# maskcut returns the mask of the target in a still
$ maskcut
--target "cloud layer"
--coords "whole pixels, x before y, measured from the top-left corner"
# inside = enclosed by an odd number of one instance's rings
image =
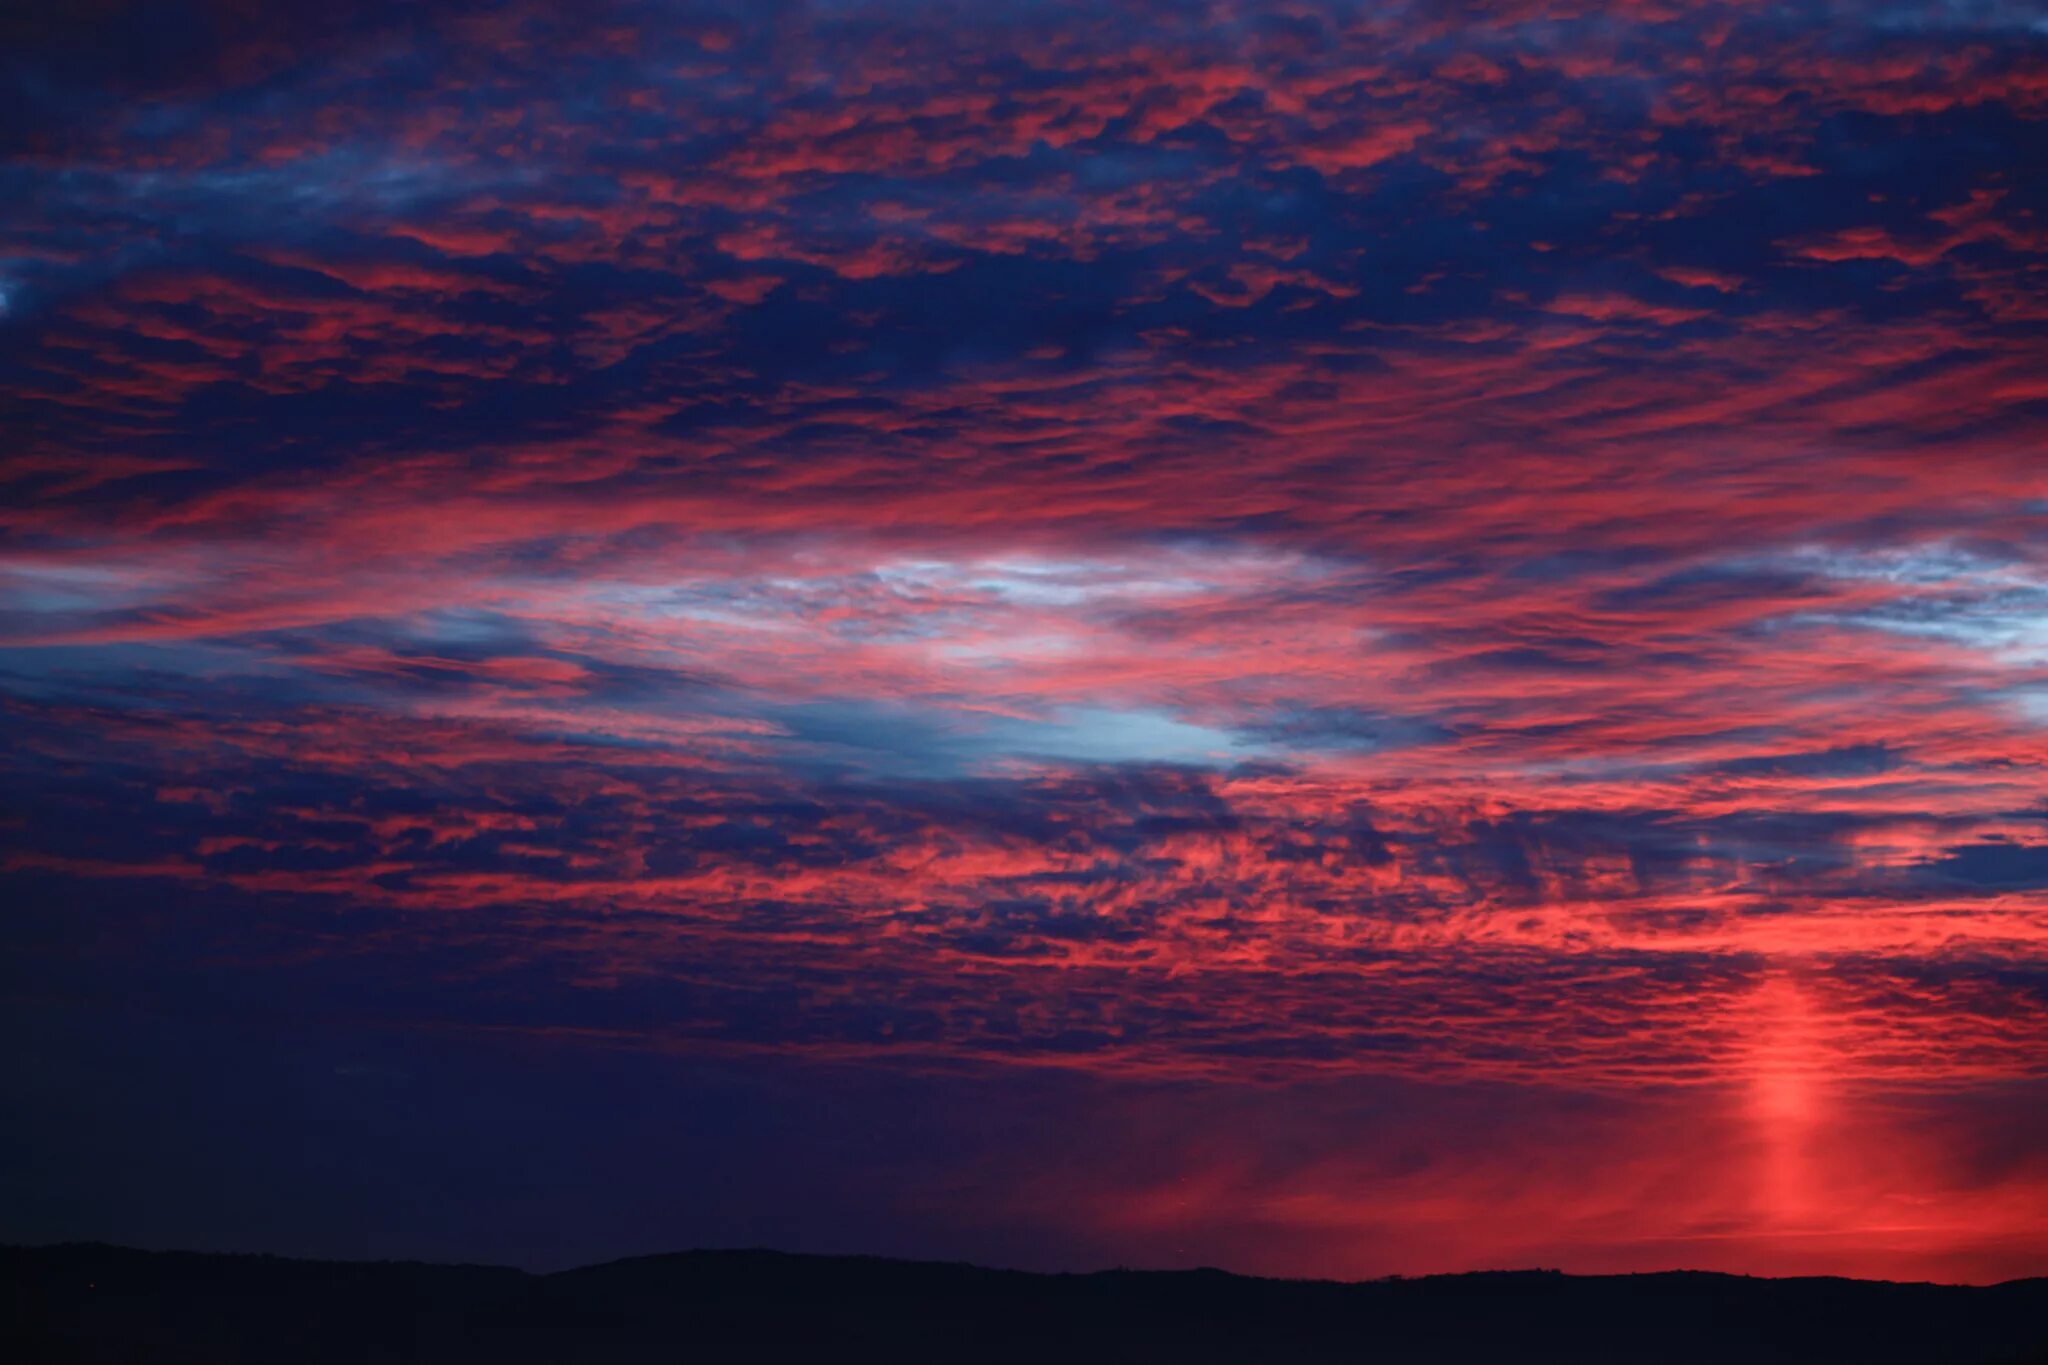
[[[265,1075],[265,1140],[308,1141],[246,1030],[284,1027],[318,1058],[318,1089],[402,1183],[476,1141],[499,1097],[533,1084],[617,1121],[637,1103],[571,1081],[583,1056],[729,1113],[648,1118],[694,1157],[612,1156],[618,1185],[513,1231],[481,1193],[444,1213],[446,1254],[590,1255],[694,1235],[1066,1264],[1120,1259],[1337,1274],[1498,1264],[1673,1265],[1995,1278],[2048,1265],[2048,1149],[2038,1139],[2048,1040],[2048,34],[2033,4],[1244,5],[366,5],[331,14],[212,0],[6,20],[0,243],[0,674],[9,1013],[44,1043],[19,1069],[53,1106],[20,1155],[56,1167],[110,1122],[170,1124],[111,1155],[157,1175],[123,1207],[44,1197],[19,1234],[278,1240],[276,1227],[167,1211],[207,1123],[114,1076]],[[387,1151],[359,1082],[388,1072],[391,1037],[484,1082]],[[737,1148],[763,1131],[842,1192],[750,1225],[781,1178]],[[424,1247],[291,1187],[309,1249]],[[835,1093],[894,1150],[848,1150],[809,1088]],[[128,1037],[155,1028],[200,1040],[165,1053]]]

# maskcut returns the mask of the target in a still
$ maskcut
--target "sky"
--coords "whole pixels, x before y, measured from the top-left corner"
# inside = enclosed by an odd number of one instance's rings
[[[921,3],[99,3],[0,16],[0,1086],[0,1239],[563,1265],[703,1245],[878,1253],[1047,1269],[1192,1266],[1336,1278],[1527,1266],[1994,1281],[2048,1270],[2048,5],[2000,0],[1726,3]]]

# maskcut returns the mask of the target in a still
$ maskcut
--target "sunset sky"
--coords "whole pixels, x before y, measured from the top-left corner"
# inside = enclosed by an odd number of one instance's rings
[[[10,7],[0,22],[0,787],[0,1239],[565,1264],[697,1245],[870,1252],[1050,1269],[1191,1266],[1339,1278],[1495,1267],[1724,1270],[1984,1281],[2048,1272],[2048,4],[2011,0],[1723,3],[668,3],[99,3]]]

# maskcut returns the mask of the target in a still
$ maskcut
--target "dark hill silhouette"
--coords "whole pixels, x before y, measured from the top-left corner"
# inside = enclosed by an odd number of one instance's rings
[[[897,1361],[1316,1361],[1470,1363],[1841,1362],[1845,1365],[2048,1365],[2048,1278],[1975,1288],[1817,1278],[1774,1280],[1691,1272],[1577,1277],[1539,1270],[1349,1283],[1255,1279],[1212,1270],[1043,1275],[948,1264],[751,1251],[697,1252],[633,1259],[544,1276],[495,1267],[146,1252],[92,1244],[0,1249],[0,1353],[13,1362],[95,1365],[241,1365],[436,1362],[518,1365],[885,1357]]]

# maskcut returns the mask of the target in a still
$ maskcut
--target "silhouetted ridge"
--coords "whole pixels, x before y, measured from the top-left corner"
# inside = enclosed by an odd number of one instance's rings
[[[1257,1279],[1211,1269],[1045,1275],[951,1263],[745,1251],[700,1251],[634,1258],[543,1276],[501,1267],[147,1252],[97,1245],[0,1249],[7,1358],[98,1365],[270,1362],[491,1362],[495,1365],[775,1358],[820,1352],[907,1360],[1216,1361],[1518,1362],[1952,1362],[1956,1365],[2048,1365],[2048,1279],[1976,1288],[1818,1278],[1774,1280],[1694,1272],[1584,1277],[1549,1271],[1514,1271],[1354,1283]]]

